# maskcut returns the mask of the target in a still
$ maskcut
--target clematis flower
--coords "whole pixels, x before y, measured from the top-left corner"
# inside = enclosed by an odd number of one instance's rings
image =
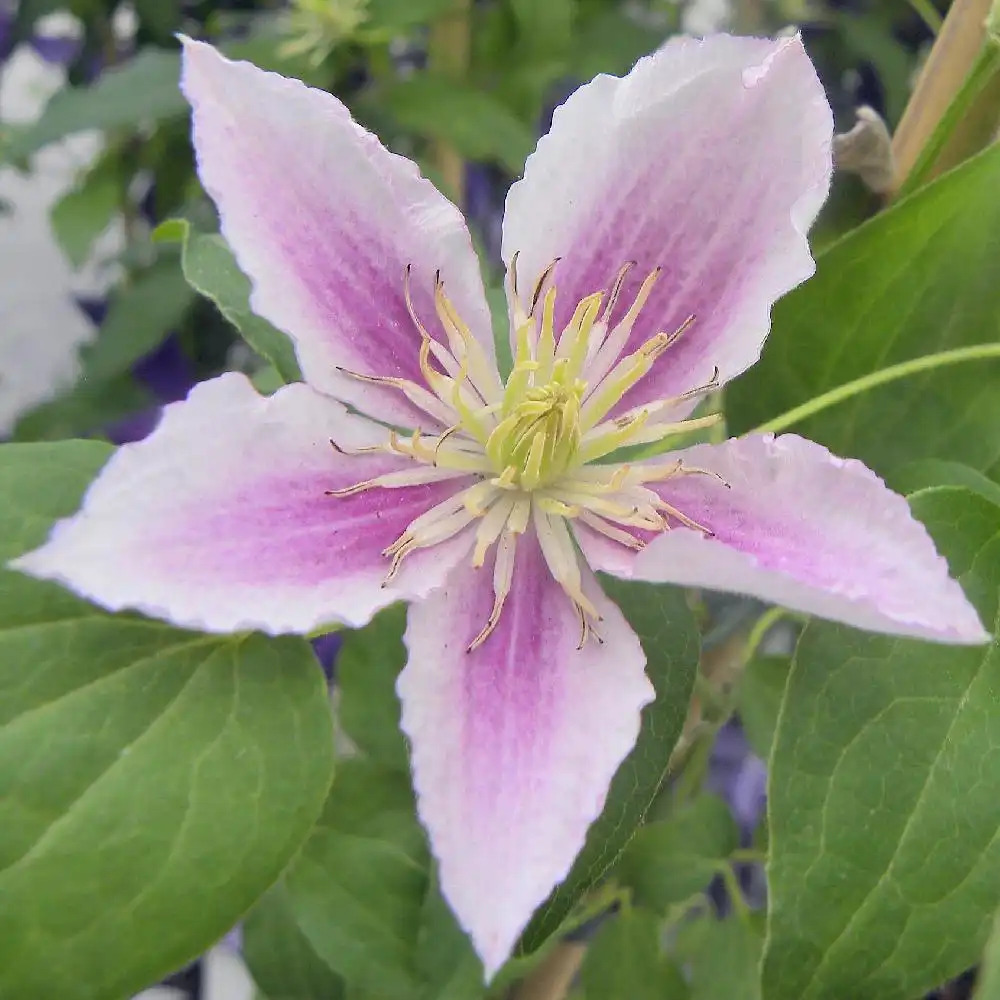
[[[254,285],[253,308],[293,337],[305,379],[263,399],[236,373],[201,384],[144,441],[119,449],[87,493],[81,511],[17,564],[28,573],[56,579],[110,609],[134,608],[195,629],[308,633],[332,621],[360,627],[388,603],[409,600],[408,661],[397,683],[420,812],[439,864],[441,887],[491,976],[508,956],[532,912],[567,873],[619,764],[637,739],[641,710],[654,696],[640,642],[592,572],[742,592],[864,628],[959,643],[982,642],[984,629],[907,504],[866,468],[796,436],[753,436],[623,464],[612,458],[622,446],[668,441],[713,419],[689,416],[703,394],[745,370],[759,356],[773,302],[814,270],[805,235],[828,191],[832,124],[829,106],[799,39],[676,39],[621,78],[598,77],[563,104],[508,198],[504,227],[513,368],[500,377],[479,270],[461,214],[405,159],[388,152],[330,95],[223,57],[205,44],[186,41],[183,87],[192,105],[200,177],[220,209],[223,231]]]

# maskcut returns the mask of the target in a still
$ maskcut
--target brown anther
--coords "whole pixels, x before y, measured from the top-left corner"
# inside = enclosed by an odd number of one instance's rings
[[[732,488],[731,484],[722,476],[713,470],[696,467],[684,466],[680,460],[678,460],[678,472],[681,474],[704,475],[709,476],[717,480],[728,489]]]
[[[513,296],[516,301],[518,296],[517,271],[517,263],[520,251],[513,252],[508,269],[508,274],[510,279]]]
[[[647,355],[651,360],[655,360],[676,343],[695,321],[694,314],[688,316],[680,326],[673,332],[669,334],[662,331],[648,341],[646,347],[648,348]]]
[[[710,529],[692,519],[671,505],[661,499],[657,505],[661,510],[666,512],[668,516],[673,518],[684,526],[702,533],[706,537],[715,537],[715,533]]]
[[[363,382],[379,385],[385,385],[398,388],[403,384],[403,380],[394,377],[386,376],[375,376],[354,371],[341,366],[335,366],[335,370],[345,375]]]
[[[637,266],[637,262],[633,260],[625,262],[618,271],[609,291],[609,295],[601,320],[607,324],[610,319],[611,313],[617,303],[627,276],[630,270]]]
[[[341,498],[346,497],[360,493],[372,487],[374,484],[372,480],[368,480],[353,485],[349,487],[333,490],[328,490],[324,491],[324,495]]]
[[[446,429],[443,433],[439,435],[433,450],[433,457],[432,464],[436,467],[438,463],[438,457],[441,447],[450,436],[460,430],[461,425],[457,424]]]
[[[536,282],[532,296],[528,315],[533,316],[541,296],[544,284],[560,261],[562,257],[556,257],[543,271]]]
[[[412,269],[412,265],[408,262],[404,269],[404,279],[403,283],[404,295],[404,301],[409,315],[415,327],[423,338],[429,338],[429,334],[417,315],[412,300],[412,296],[410,286],[410,281]]]

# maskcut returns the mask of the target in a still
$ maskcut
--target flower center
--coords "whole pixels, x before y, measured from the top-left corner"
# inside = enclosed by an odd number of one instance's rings
[[[487,440],[486,452],[498,473],[513,486],[528,491],[554,483],[573,465],[581,439],[580,411],[586,384],[578,379],[567,385],[556,379],[542,387],[527,387],[503,410],[504,416]]]
[[[595,633],[598,612],[585,593],[577,550],[569,524],[575,521],[627,548],[641,549],[648,535],[679,525],[708,534],[708,530],[667,503],[651,485],[680,475],[705,473],[676,461],[609,465],[607,456],[624,446],[650,443],[716,423],[718,415],[674,421],[675,408],[717,387],[717,371],[710,381],[679,396],[645,403],[614,416],[608,415],[695,319],[691,316],[675,331],[657,333],[626,354],[635,323],[661,273],[658,268],[646,275],[627,310],[613,323],[611,319],[632,264],[624,264],[609,288],[581,298],[566,326],[555,330],[556,287],[550,280],[558,260],[545,269],[524,302],[517,287],[516,254],[510,265],[515,350],[511,373],[503,385],[493,363],[445,294],[439,274],[435,277],[434,305],[444,338],[432,338],[414,309],[410,294],[410,268],[404,274],[405,300],[420,338],[419,366],[424,385],[411,380],[344,372],[362,380],[398,390],[439,428],[432,439],[415,429],[407,438],[389,430],[386,443],[353,452],[386,452],[413,460],[413,464],[329,494],[347,496],[373,488],[396,488],[455,479],[455,494],[416,518],[383,553],[389,560],[388,583],[411,552],[444,542],[473,526],[472,564],[481,568],[493,548],[495,605],[484,628],[469,644],[470,651],[485,642],[496,627],[513,579],[514,555],[518,538],[532,526],[548,567],[577,610],[581,621],[581,644]]]

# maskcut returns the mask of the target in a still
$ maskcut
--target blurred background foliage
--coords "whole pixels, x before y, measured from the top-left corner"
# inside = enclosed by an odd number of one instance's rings
[[[33,123],[11,122],[0,105],[0,167],[31,171],[32,155],[76,133],[98,131],[97,153],[77,170],[72,186],[51,206],[50,229],[74,268],[98,265],[107,286],[79,303],[97,330],[81,351],[75,377],[53,385],[44,404],[16,414],[2,430],[18,441],[101,434],[120,441],[149,428],[158,404],[183,396],[190,383],[232,367],[259,373],[263,387],[271,378],[262,359],[248,350],[216,307],[190,289],[181,272],[181,247],[150,239],[158,224],[178,216],[189,220],[196,232],[212,232],[214,213],[195,176],[185,104],[177,88],[179,57],[176,31],[213,40],[229,53],[332,91],[394,150],[417,160],[424,172],[465,209],[480,249],[493,302],[502,305],[498,252],[503,198],[557,104],[576,86],[599,72],[620,74],[676,31],[724,27],[740,33],[772,34],[793,24],[799,26],[823,77],[842,131],[850,128],[857,104],[872,105],[893,125],[902,113],[914,74],[948,4],[938,0],[745,0],[732,4],[701,0],[404,0],[112,0],[0,0],[0,58],[27,44],[51,64],[65,67],[65,81]],[[824,243],[875,210],[878,201],[853,177],[841,176],[816,234],[817,243]]]

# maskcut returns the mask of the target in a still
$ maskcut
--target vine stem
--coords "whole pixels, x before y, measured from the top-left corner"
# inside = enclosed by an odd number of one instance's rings
[[[428,65],[431,72],[455,80],[461,79],[468,70],[471,52],[471,26],[472,0],[453,0],[452,4],[431,27],[428,40]],[[465,187],[464,162],[460,154],[450,143],[440,139],[433,142],[433,157],[445,188],[445,192],[461,208],[464,203]]]
[[[906,182],[921,158],[922,152],[947,117],[954,124],[968,108],[958,108],[953,116],[948,112],[962,90],[970,67],[974,65],[987,37],[984,27],[992,0],[954,0],[941,28],[893,137],[893,151],[896,167],[894,188],[897,193],[904,185],[911,191],[913,185]],[[942,147],[947,141],[948,135],[935,138]]]
[[[909,0],[911,8],[915,11],[932,33],[936,36],[940,31],[943,21],[942,16],[933,5],[931,0]]]
[[[581,942],[564,941],[556,945],[531,973],[515,987],[509,996],[509,1000],[564,1000],[569,991],[586,954],[587,946]]]
[[[824,410],[885,384],[913,375],[954,364],[983,359],[1000,358],[1000,343],[973,345],[923,356],[887,367],[836,387],[758,426],[749,433],[780,432]]]

